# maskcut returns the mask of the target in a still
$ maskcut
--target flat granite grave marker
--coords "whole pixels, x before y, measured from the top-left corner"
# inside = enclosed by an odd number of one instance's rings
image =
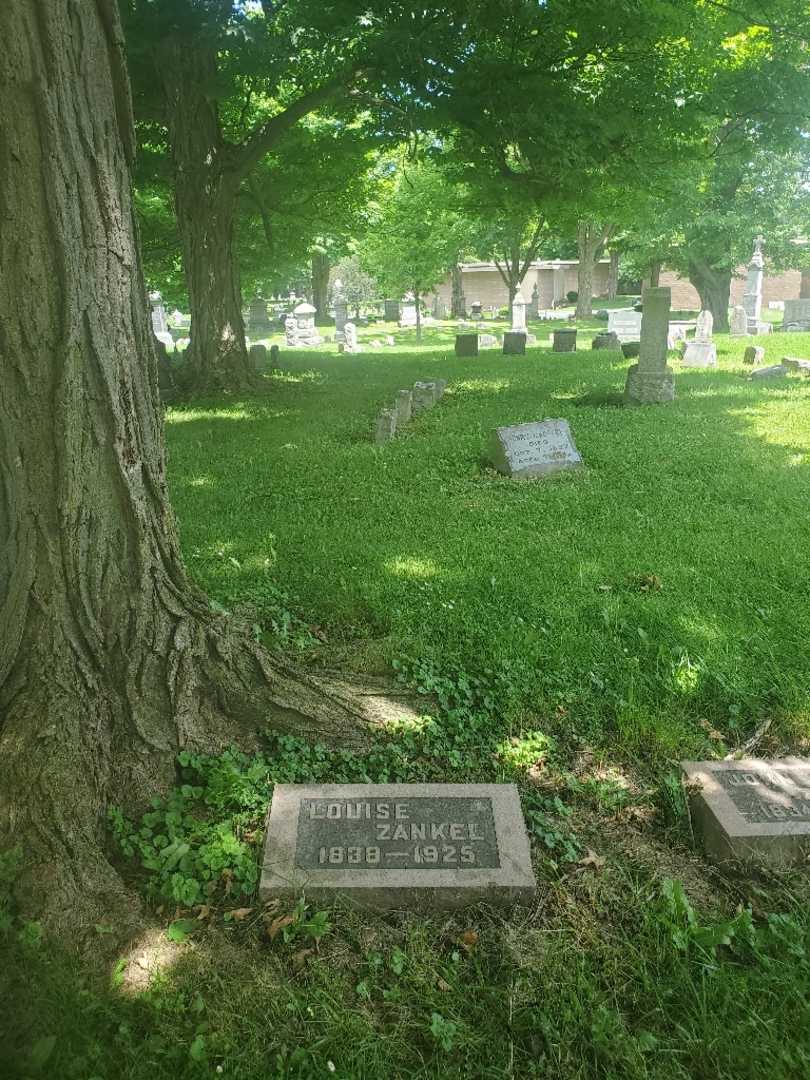
[[[520,479],[547,475],[563,470],[582,466],[582,459],[575,446],[568,422],[564,419],[546,419],[542,421],[497,428],[494,433],[491,459],[496,469],[507,476]]]
[[[357,785],[275,785],[268,823],[260,888],[261,900],[304,893],[318,903],[343,897],[359,905],[374,908],[454,908],[479,901],[494,903],[531,902],[536,891],[527,835],[515,784],[361,784]]]
[[[477,334],[470,334],[462,333],[456,335],[455,342],[455,355],[458,357],[473,357],[478,356],[479,344],[479,338]]]
[[[693,828],[708,857],[718,861],[734,858],[743,859],[753,856],[765,861],[784,864],[802,859],[810,849],[810,761],[798,757],[767,761],[761,759],[681,762]]]

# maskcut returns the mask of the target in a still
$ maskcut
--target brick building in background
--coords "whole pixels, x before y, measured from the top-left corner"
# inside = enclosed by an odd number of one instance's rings
[[[766,308],[769,302],[810,297],[810,271],[791,270],[779,273],[768,273],[767,268],[763,280],[763,303]],[[699,295],[689,280],[681,277],[674,271],[663,269],[660,274],[659,285],[670,287],[672,291],[672,309],[700,309]],[[746,266],[740,266],[737,271],[740,276],[732,278],[731,287],[730,306],[742,304],[746,285]]]

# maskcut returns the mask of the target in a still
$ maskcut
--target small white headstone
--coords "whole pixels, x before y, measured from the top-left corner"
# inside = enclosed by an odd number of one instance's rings
[[[736,305],[732,310],[730,321],[730,336],[748,336],[748,317],[745,308],[740,305]]]
[[[564,419],[544,419],[546,420],[505,427],[497,428],[493,435],[492,461],[498,471],[512,478],[524,478],[548,475],[563,470],[582,466],[582,459],[575,446],[568,421]]]
[[[608,330],[614,332],[621,343],[640,340],[642,313],[629,309],[614,309],[609,312],[608,321]]]

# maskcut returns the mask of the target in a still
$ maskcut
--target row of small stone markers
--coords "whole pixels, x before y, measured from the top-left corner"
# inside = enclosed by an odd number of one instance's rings
[[[260,887],[261,901],[296,898],[304,892],[315,904],[346,900],[358,907],[376,909],[454,909],[478,902],[505,905],[533,903],[537,890],[528,837],[517,787],[512,784],[413,784],[300,785],[276,784],[268,817]],[[788,758],[770,761],[760,759],[682,762],[682,774],[694,835],[710,860],[718,862],[755,860],[779,866],[806,861],[810,836],[810,765],[806,759]]]
[[[432,381],[416,381],[411,389],[399,390],[393,408],[382,409],[378,416],[375,424],[374,443],[379,446],[393,439],[396,435],[410,420],[412,416],[417,416],[431,409],[443,397],[448,381],[440,379]]]

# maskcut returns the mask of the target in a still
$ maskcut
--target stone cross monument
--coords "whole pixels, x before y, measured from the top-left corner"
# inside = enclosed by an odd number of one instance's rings
[[[640,335],[640,347],[638,363],[629,368],[625,390],[625,404],[664,403],[675,399],[674,372],[667,366],[667,350],[669,315],[671,304],[671,289],[667,287],[651,287],[644,290],[642,298],[642,319]]]

